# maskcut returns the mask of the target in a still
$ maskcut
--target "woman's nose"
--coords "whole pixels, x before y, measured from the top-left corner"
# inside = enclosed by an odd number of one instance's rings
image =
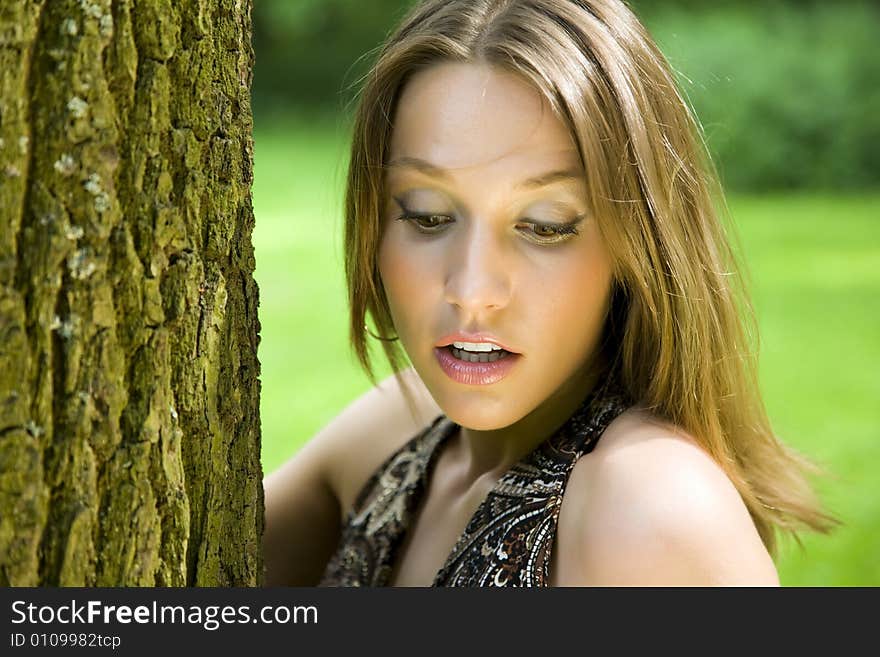
[[[478,315],[488,310],[496,310],[504,307],[509,303],[511,291],[511,272],[505,260],[502,245],[498,237],[491,234],[489,227],[470,226],[468,231],[463,231],[461,240],[456,240],[449,258],[445,288],[445,297],[447,302],[458,307],[468,315]]]

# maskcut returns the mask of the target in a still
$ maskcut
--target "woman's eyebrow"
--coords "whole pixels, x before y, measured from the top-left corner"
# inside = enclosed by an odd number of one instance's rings
[[[518,189],[528,189],[541,187],[560,182],[571,181],[580,182],[584,180],[584,173],[581,169],[576,168],[572,169],[560,170],[547,172],[520,182],[513,188]],[[424,174],[447,181],[451,181],[452,177],[447,170],[419,158],[404,156],[395,159],[387,165],[387,169],[398,168],[412,168]]]

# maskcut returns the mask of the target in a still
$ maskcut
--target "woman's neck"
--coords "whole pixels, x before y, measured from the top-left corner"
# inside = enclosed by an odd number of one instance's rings
[[[588,395],[606,374],[605,368],[593,366],[585,368],[568,380],[548,399],[514,424],[495,430],[478,430],[462,427],[451,441],[449,459],[456,464],[463,481],[474,481],[481,477],[486,476],[496,479],[500,477],[516,463],[555,433],[570,417]]]

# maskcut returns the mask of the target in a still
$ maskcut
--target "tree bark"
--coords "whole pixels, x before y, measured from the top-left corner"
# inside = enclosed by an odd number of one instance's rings
[[[261,538],[263,509],[259,419],[258,300],[252,243],[251,0],[4,0],[0,6],[0,585],[123,586],[256,585],[262,582]]]

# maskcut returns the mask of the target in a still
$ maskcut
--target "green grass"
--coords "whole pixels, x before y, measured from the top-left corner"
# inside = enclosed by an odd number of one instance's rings
[[[254,239],[260,295],[262,394],[261,406],[263,443],[262,459],[266,473],[274,469],[346,404],[370,386],[350,354],[347,341],[346,301],[342,271],[340,210],[343,178],[342,141],[333,125],[322,124],[318,126],[297,124],[285,130],[278,128],[255,134],[255,165],[254,204],[256,219]]]
[[[780,574],[784,583],[803,585],[876,585],[880,583],[880,483],[877,473],[880,448],[880,321],[880,196],[842,197],[812,195],[795,197],[734,198],[731,209],[738,222],[751,275],[753,296],[761,332],[761,381],[769,413],[779,436],[826,467],[832,476],[819,481],[819,489],[830,509],[846,523],[830,537],[806,536],[804,553],[791,544],[780,563]]]
[[[818,489],[831,511],[845,523],[830,536],[804,535],[804,552],[794,543],[785,543],[778,564],[783,585],[880,585],[880,374],[880,211],[880,195],[842,196],[804,194],[729,198],[740,235],[761,332],[761,383],[774,428],[784,440],[826,467],[832,475],[818,481]],[[342,271],[340,215],[346,152],[345,128],[321,119],[256,127],[255,149],[256,276],[260,286],[263,466],[270,473],[351,400],[370,386],[348,349],[346,302]]]

